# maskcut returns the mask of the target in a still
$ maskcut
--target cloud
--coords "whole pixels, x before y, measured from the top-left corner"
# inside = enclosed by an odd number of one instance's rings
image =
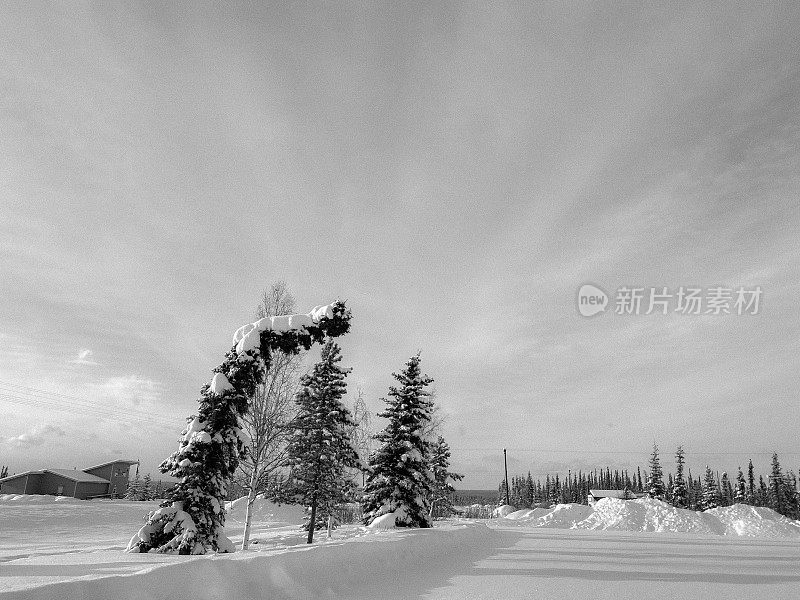
[[[138,406],[143,403],[149,403],[158,402],[161,398],[162,387],[160,383],[149,379],[140,378],[136,375],[111,377],[100,383],[90,385],[93,393],[106,400],[113,400]]]
[[[98,363],[92,360],[93,352],[91,349],[81,349],[79,353],[77,358],[70,361],[72,364],[85,365],[98,365]]]
[[[44,444],[55,436],[62,437],[66,435],[65,431],[61,428],[55,425],[48,423],[35,426],[28,431],[21,434],[15,437],[7,438],[6,442],[11,445],[18,447],[28,447],[39,446]]]

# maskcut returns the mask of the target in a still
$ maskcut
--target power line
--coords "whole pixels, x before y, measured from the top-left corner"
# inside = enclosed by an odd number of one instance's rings
[[[61,393],[48,391],[0,381],[0,401],[31,407],[93,416],[130,424],[158,424],[165,425],[162,419],[152,412],[147,412],[132,408],[123,410],[119,408],[105,407],[88,402],[84,399]]]
[[[65,401],[70,402],[72,406],[80,408],[106,410],[94,403],[89,402],[84,398],[69,395],[57,392],[53,392],[6,382],[0,381],[0,393],[6,393],[15,396],[29,398],[34,401],[39,402],[59,403]],[[151,413],[132,407],[126,407],[126,413],[145,418],[149,418]]]

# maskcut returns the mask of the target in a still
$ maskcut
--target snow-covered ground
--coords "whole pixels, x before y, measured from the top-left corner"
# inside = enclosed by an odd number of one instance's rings
[[[82,501],[31,496],[0,496],[0,598],[111,600],[147,599],[342,598],[366,599],[435,598],[449,599],[500,598],[714,598],[800,598],[800,537],[762,509],[731,507],[698,517],[718,523],[714,532],[673,533],[667,524],[690,529],[691,519],[681,513],[669,520],[652,501],[590,508],[564,504],[554,510],[520,511],[488,522],[454,521],[429,530],[370,530],[354,526],[335,531],[332,541],[324,536],[310,548],[298,528],[299,510],[261,502],[255,514],[252,551],[194,557],[122,553],[125,544],[156,504],[120,501]],[[243,509],[239,501],[230,513],[227,532],[234,542],[241,542]]]

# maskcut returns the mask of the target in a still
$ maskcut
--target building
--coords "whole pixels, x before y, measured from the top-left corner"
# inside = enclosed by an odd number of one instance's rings
[[[25,472],[0,479],[0,494],[35,494],[64,496],[82,499],[101,497],[115,497],[124,496],[127,490],[130,468],[139,461],[116,460],[82,470],[52,469]]]
[[[588,502],[589,506],[593,506],[598,501],[603,498],[614,498],[626,500],[636,499],[645,495],[643,494],[633,492],[627,489],[623,490],[604,490],[590,489],[588,495]]]

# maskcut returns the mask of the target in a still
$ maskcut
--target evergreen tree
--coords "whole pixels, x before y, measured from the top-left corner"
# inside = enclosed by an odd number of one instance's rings
[[[738,469],[736,485],[734,496],[735,503],[747,503],[748,496],[746,484],[744,475],[740,466]]]
[[[463,480],[463,475],[449,471],[451,454],[449,446],[443,437],[439,434],[431,452],[430,465],[433,476],[433,484],[430,514],[432,518],[451,516],[456,513],[453,504],[455,490],[450,483]]]
[[[137,472],[133,480],[130,481],[126,490],[125,499],[137,501],[142,500],[142,482],[139,476],[139,473]]]
[[[650,471],[647,481],[645,491],[649,497],[656,499],[663,500],[665,491],[663,479],[663,472],[660,464],[657,445],[654,442],[653,449],[649,463]]]
[[[356,450],[350,438],[350,433],[356,425],[342,399],[346,391],[345,377],[351,370],[338,366],[341,359],[339,346],[330,339],[323,347],[320,361],[316,363],[311,374],[304,376],[301,380],[302,387],[296,398],[298,413],[293,423],[294,432],[289,441],[287,465],[291,468],[291,478],[289,484],[289,502],[309,507],[309,519],[304,526],[308,533],[308,543],[312,543],[314,530],[324,528],[336,508],[350,498],[355,485],[346,475],[346,468],[359,468],[361,464]]]
[[[289,354],[294,354],[326,339],[344,334],[349,330],[351,314],[341,301],[331,305],[317,307],[307,314],[266,317],[245,325],[234,333],[233,346],[215,372],[212,381],[202,388],[197,415],[189,416],[178,449],[160,465],[160,470],[179,479],[159,509],[150,514],[147,524],[134,535],[128,546],[128,552],[147,552],[152,549],[181,554],[201,554],[214,551],[229,552],[234,550],[232,543],[224,534],[225,512],[224,502],[228,494],[228,487],[247,449],[242,420],[250,408],[250,399],[271,365],[271,353],[276,350]]]
[[[769,477],[770,482],[769,487],[769,507],[781,514],[784,514],[783,473],[778,458],[777,453],[773,453],[772,460],[771,473]]]
[[[504,478],[500,483],[498,487],[498,491],[497,504],[502,506],[506,504],[506,481]]]
[[[681,445],[679,445],[676,451],[676,473],[672,490],[672,502],[675,507],[680,508],[687,508],[689,505],[688,491],[684,475],[685,455]]]
[[[528,472],[525,484],[525,503],[528,508],[532,508],[536,501],[535,498],[535,488],[530,471]]]
[[[783,483],[783,494],[785,505],[785,510],[783,514],[788,517],[795,520],[800,519],[800,496],[797,489],[797,480],[794,472],[790,470],[784,474]]]
[[[732,504],[733,496],[732,489],[727,472],[723,472],[720,483],[721,506],[729,506]]]
[[[769,499],[769,491],[765,482],[764,481],[763,476],[759,475],[759,485],[758,490],[756,493],[756,497],[755,506],[767,506]]]
[[[702,495],[699,502],[700,510],[704,511],[719,506],[718,501],[718,485],[713,473],[709,466],[707,465],[702,488]]]
[[[756,504],[755,500],[756,494],[755,482],[754,469],[753,464],[750,458],[748,468],[748,504]]]
[[[8,466],[3,465],[1,469],[0,470],[0,479],[4,478],[8,476]]]
[[[428,501],[433,480],[429,467],[429,448],[424,436],[423,428],[430,419],[432,404],[428,398],[430,394],[426,389],[434,380],[421,373],[419,353],[410,359],[401,373],[392,374],[400,384],[400,388],[390,387],[389,399],[384,399],[389,408],[378,415],[389,420],[385,429],[375,437],[382,446],[370,456],[368,477],[362,501],[365,524],[371,523],[375,518],[387,513],[396,513],[396,526],[419,527],[431,527]]]
[[[155,497],[151,474],[147,473],[142,480],[141,493],[141,500],[151,500],[155,498]]]

